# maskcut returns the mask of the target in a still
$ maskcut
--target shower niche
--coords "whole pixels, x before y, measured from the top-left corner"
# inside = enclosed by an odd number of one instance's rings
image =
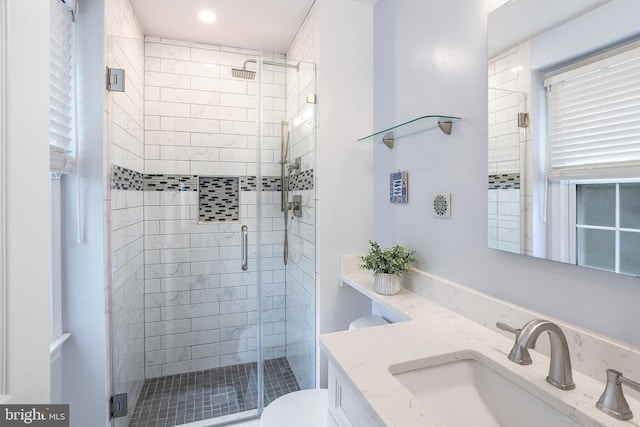
[[[206,222],[239,221],[239,177],[210,177],[198,176],[199,208],[199,222]]]
[[[115,426],[179,425],[206,419],[212,426],[258,416],[264,407],[285,392],[315,387],[316,358],[315,313],[315,104],[308,102],[308,94],[315,93],[315,64],[287,60],[279,55],[264,56],[257,52],[154,38],[143,40],[112,37],[109,41],[109,67],[125,69],[125,92],[108,93],[109,126],[108,130],[112,177],[110,196],[110,226],[112,394],[127,393],[129,402],[128,416],[112,420]],[[243,271],[243,224],[247,230],[247,269]],[[234,77],[233,68],[254,72],[253,79]],[[294,220],[282,203],[296,203]],[[290,159],[299,159],[297,170]]]

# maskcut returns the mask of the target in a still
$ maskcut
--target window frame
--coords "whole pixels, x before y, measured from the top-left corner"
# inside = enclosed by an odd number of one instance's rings
[[[640,228],[636,229],[620,227],[620,185],[627,183],[640,183],[640,179],[626,179],[624,180],[586,180],[574,181],[570,183],[570,193],[569,197],[573,200],[572,209],[569,213],[570,222],[569,226],[572,231],[571,242],[570,246],[573,250],[569,261],[573,264],[593,268],[598,268],[598,267],[582,264],[578,264],[578,250],[577,231],[579,228],[588,229],[597,229],[611,231],[615,232],[615,266],[614,270],[602,269],[605,271],[611,271],[620,274],[628,274],[620,271],[620,261],[621,255],[620,240],[620,236],[622,232],[640,233]],[[578,224],[577,217],[578,217],[577,196],[577,186],[582,185],[592,185],[595,184],[609,184],[615,186],[615,213],[614,226],[591,226]]]
[[[51,306],[51,340],[53,341],[63,335],[62,318],[62,212],[61,189],[61,179],[50,178],[51,198],[51,276],[50,280]]]
[[[631,160],[628,156],[636,152],[635,145],[625,150],[617,149],[616,152],[626,153],[624,160],[616,159],[606,149],[611,146],[598,141],[597,151],[593,152],[593,141],[587,143],[575,135],[566,146],[563,139],[568,136],[552,142],[551,132],[553,123],[561,123],[566,126],[565,120],[575,121],[577,117],[584,120],[593,116],[593,112],[587,113],[594,105],[596,97],[583,96],[585,85],[588,89],[593,85],[589,81],[590,76],[601,75],[604,83],[598,81],[599,89],[604,84],[608,90],[612,89],[611,71],[617,73],[619,68],[623,69],[631,63],[636,71],[640,65],[640,38],[620,46],[599,51],[586,58],[580,59],[568,65],[544,73],[542,83],[547,95],[544,100],[547,119],[546,152],[546,171],[547,179],[557,181],[600,179],[626,179],[640,176],[640,158],[634,155]],[[566,104],[566,98],[560,98],[560,102],[570,110],[551,111],[551,97],[559,90],[569,90],[571,95],[564,94],[573,101]],[[625,117],[632,112],[637,122],[638,112],[630,111],[627,106],[620,108],[619,102],[628,101],[625,95],[616,94],[615,103],[603,105],[616,105],[617,118]],[[627,125],[615,124],[615,132],[608,129],[606,135],[614,140],[621,131],[630,129]],[[586,159],[594,154],[607,156],[608,162],[590,162]],[[582,86],[577,97],[570,87],[577,82]],[[559,157],[552,155],[553,149],[564,153]],[[565,127],[567,134],[575,133],[575,126],[571,131]],[[559,164],[552,166],[552,158]],[[618,89],[622,86],[614,85],[613,89]],[[626,82],[627,77],[622,80],[613,80]],[[579,147],[581,151],[575,151],[575,147]],[[615,110],[606,110],[609,114]],[[633,79],[634,85],[638,79]],[[554,97],[554,103],[559,102]],[[577,98],[580,104],[575,104]],[[581,125],[588,126],[587,122]],[[585,156],[584,151],[590,155]],[[607,123],[613,125],[613,121]],[[578,159],[578,163],[573,163]]]

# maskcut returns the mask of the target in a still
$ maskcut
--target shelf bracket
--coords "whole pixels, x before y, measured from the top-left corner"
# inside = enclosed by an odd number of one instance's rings
[[[437,124],[439,128],[444,134],[449,135],[451,134],[452,126],[452,120],[438,120]],[[384,134],[382,141],[389,149],[393,149],[395,140],[393,131],[389,131]]]
[[[383,142],[389,149],[393,149],[394,145],[394,136],[393,131],[388,131],[383,137]]]
[[[446,134],[446,135],[450,135],[451,134],[452,126],[452,121],[450,120],[439,120],[438,122],[438,126],[442,132]]]

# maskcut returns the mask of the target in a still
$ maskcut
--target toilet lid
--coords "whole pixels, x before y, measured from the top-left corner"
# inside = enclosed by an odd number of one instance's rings
[[[328,391],[325,389],[313,389],[311,390],[303,390],[290,393],[275,400],[266,407],[260,419],[260,427],[327,427]]]

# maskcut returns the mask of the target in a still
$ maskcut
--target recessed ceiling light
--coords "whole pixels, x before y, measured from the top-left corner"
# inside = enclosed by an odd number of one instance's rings
[[[198,15],[201,20],[206,23],[210,23],[214,22],[217,18],[216,14],[209,10],[202,10],[198,12]]]

